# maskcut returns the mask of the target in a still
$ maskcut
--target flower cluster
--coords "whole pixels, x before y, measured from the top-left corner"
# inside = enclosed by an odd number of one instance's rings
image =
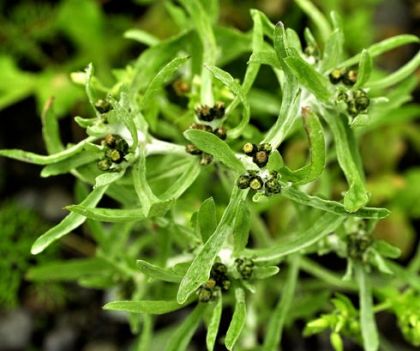
[[[235,261],[236,269],[240,275],[244,280],[249,280],[252,276],[254,269],[255,265],[252,259],[248,258],[237,258]]]
[[[129,146],[127,142],[121,137],[117,135],[109,134],[104,137],[101,143],[104,148],[104,156],[97,164],[98,168],[102,171],[112,171],[117,170],[118,167],[115,165],[119,164],[125,160],[125,156],[127,155],[129,150]]]
[[[249,188],[255,191],[264,191],[266,196],[270,196],[281,192],[281,186],[278,179],[278,174],[276,171],[272,171],[265,174],[260,174],[256,171],[249,170],[247,174],[240,175],[237,181],[237,186],[241,189],[245,189]]]
[[[220,262],[216,262],[212,267],[210,277],[207,282],[200,287],[197,292],[199,301],[204,303],[212,301],[216,299],[221,291],[228,291],[230,288],[231,282],[227,274],[227,266]]]

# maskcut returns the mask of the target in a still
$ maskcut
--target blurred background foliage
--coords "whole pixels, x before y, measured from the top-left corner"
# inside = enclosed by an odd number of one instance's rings
[[[39,116],[46,101],[54,95],[54,111],[59,118],[64,140],[73,141],[80,139],[80,130],[68,116],[91,114],[83,90],[71,82],[70,73],[84,68],[91,61],[102,84],[111,85],[114,79],[115,69],[134,61],[146,45],[129,39],[128,29],[141,29],[150,33],[152,38],[165,38],[180,30],[168,15],[168,0],[100,0],[20,1],[0,0],[0,120],[7,121],[0,129],[0,148],[20,148],[37,152],[45,151],[41,139]],[[67,176],[57,177],[53,184],[39,178],[38,167],[0,158],[0,276],[0,310],[9,310],[21,305],[32,311],[38,309],[43,296],[45,310],[64,305],[69,301],[61,285],[32,285],[24,279],[25,271],[40,260],[44,262],[60,257],[72,257],[85,256],[94,251],[91,242],[83,235],[74,235],[47,254],[34,258],[28,253],[31,244],[44,227],[66,214],[61,209],[72,196],[73,180]],[[386,105],[375,118],[375,133],[366,132],[362,136],[362,156],[367,175],[367,183],[372,195],[371,204],[390,208],[393,214],[376,226],[375,235],[389,241],[403,249],[402,263],[407,262],[418,250],[420,219],[420,113],[418,73],[396,89],[394,103]],[[341,14],[345,30],[347,53],[351,55],[379,40],[401,33],[419,34],[420,2],[415,0],[316,0],[317,6],[327,13],[333,10]],[[273,22],[282,21],[303,36],[303,29],[310,22],[291,0],[221,0],[220,21],[244,31],[250,30],[252,23],[249,13],[249,8],[257,8],[266,13]],[[272,121],[277,113],[278,101],[277,88],[270,72],[263,69],[250,96],[253,114],[262,120]],[[307,150],[305,134],[293,134],[281,151],[289,167],[297,168],[305,162]],[[375,63],[383,69],[383,74],[404,64],[413,54],[414,47],[403,47],[382,57]],[[287,224],[287,210],[280,214],[274,209],[267,208],[268,227],[273,234]],[[332,186],[337,199],[346,186],[337,168],[335,179],[325,179],[320,186]],[[229,69],[235,76],[235,70],[243,70],[248,59],[248,53],[229,64]],[[205,181],[194,186],[195,191],[204,191]],[[87,310],[81,301],[80,310]],[[45,325],[32,327],[43,329]]]

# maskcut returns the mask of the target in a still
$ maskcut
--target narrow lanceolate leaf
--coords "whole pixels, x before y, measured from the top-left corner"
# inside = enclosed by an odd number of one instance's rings
[[[144,148],[140,151],[139,160],[135,163],[132,174],[134,187],[140,203],[142,207],[145,217],[148,217],[149,212],[153,204],[159,201],[159,200],[154,194],[148,183],[146,176],[146,158]]]
[[[313,67],[297,54],[298,55],[291,55],[284,59],[286,64],[297,78],[300,83],[320,100],[324,102],[329,102],[331,95],[329,88],[330,85],[326,77],[317,72]]]
[[[216,340],[217,334],[218,334],[219,326],[222,314],[223,304],[222,299],[222,295],[221,293],[212,311],[209,323],[207,327],[206,341],[207,351],[213,351]]]
[[[194,144],[201,150],[215,157],[219,161],[223,163],[226,166],[240,173],[246,172],[243,165],[236,157],[234,152],[230,148],[227,143],[223,141],[215,135],[211,133],[199,130],[194,129],[190,129],[184,132],[184,136]]]
[[[131,29],[125,32],[124,31],[123,37],[125,38],[134,40],[139,42],[148,46],[153,46],[159,44],[160,40],[151,34],[142,30],[138,29]]]
[[[61,161],[66,159],[82,151],[87,143],[90,143],[96,139],[95,137],[89,137],[85,139],[77,144],[71,146],[64,150],[54,154],[50,155],[40,155],[30,152],[26,152],[18,149],[0,150],[0,156],[4,156],[10,158],[25,162],[40,165],[46,165]]]
[[[296,288],[299,271],[299,265],[300,257],[297,255],[291,258],[290,263],[289,271],[286,279],[286,283],[282,291],[282,295],[276,307],[271,316],[268,326],[263,349],[266,351],[273,351],[278,350],[281,341],[284,324],[287,314],[291,307]]]
[[[198,162],[194,158],[188,167],[185,171],[183,175],[176,180],[159,198],[163,201],[172,201],[178,199],[194,182],[198,177],[200,173],[202,168]]]
[[[330,25],[327,19],[317,7],[309,0],[294,0],[298,5],[308,16],[314,23],[322,38],[324,42],[327,42],[329,36],[331,31]]]
[[[343,32],[339,28],[333,31],[325,45],[323,56],[321,63],[321,69],[320,67],[321,72],[325,72],[336,67],[341,60],[342,54],[343,54],[344,36]]]
[[[227,72],[215,66],[206,66],[207,69],[211,71],[215,78],[219,80],[233,92],[237,96],[238,96],[244,107],[243,116],[239,124],[235,127],[228,131],[228,136],[232,138],[236,138],[240,136],[245,128],[248,124],[250,119],[250,107],[246,95],[243,90],[240,84]],[[226,114],[230,114],[230,110],[228,107]]]
[[[369,279],[366,272],[361,264],[357,264],[355,268],[356,268],[356,278],[358,283],[359,289],[360,311],[360,320],[364,349],[367,351],[377,351],[379,347],[379,339],[375,319],[373,308],[372,295]]]
[[[121,178],[122,178],[125,172],[125,168],[124,170],[117,172],[108,172],[101,174],[95,178],[95,183],[94,187],[101,187],[107,185],[109,185],[114,182]]]
[[[167,313],[178,310],[186,306],[181,304],[174,300],[167,301],[165,300],[143,300],[141,301],[114,301],[106,304],[103,308],[107,310],[121,311],[133,313],[141,313],[158,315]]]
[[[37,254],[41,252],[53,242],[59,239],[78,227],[85,222],[86,218],[85,216],[75,213],[70,213],[58,224],[39,237],[32,246],[31,251],[32,254]],[[83,201],[79,204],[87,208],[96,206],[106,191],[107,190],[107,186],[95,188]]]
[[[166,84],[169,79],[171,79],[175,72],[178,71],[181,66],[185,64],[189,57],[180,57],[174,59],[164,66],[157,74],[150,83],[147,88],[143,96],[140,106],[143,109],[147,109],[151,102],[155,97],[156,93]]]
[[[236,215],[239,203],[243,200],[247,193],[246,191],[241,191],[235,186],[232,192],[230,201],[216,229],[194,259],[180,284],[177,296],[177,300],[181,303],[185,302],[190,295],[194,292],[208,279],[214,260],[222,247],[228,235],[232,233],[234,224],[234,220]]]
[[[389,210],[384,208],[364,207],[354,212],[349,213],[341,203],[335,201],[329,200],[325,200],[319,197],[315,196],[308,195],[307,193],[301,191],[294,187],[283,184],[282,195],[300,204],[312,207],[338,215],[349,216],[371,219],[381,219],[386,217],[390,214]]]
[[[334,215],[329,213],[324,213],[321,217],[317,218],[313,223],[304,230],[284,238],[277,243],[269,247],[260,249],[249,249],[244,251],[244,256],[253,257],[255,262],[276,260],[282,257],[301,250],[312,245],[329,234],[335,231],[344,220],[346,217]]]
[[[148,262],[141,260],[137,260],[137,266],[141,272],[151,278],[168,282],[173,282],[178,283],[182,280],[182,276],[170,269],[164,268],[159,267]]]
[[[309,140],[310,152],[310,163],[307,165],[295,171],[292,171],[286,168],[280,171],[285,178],[297,184],[303,184],[311,182],[317,179],[322,173],[325,167],[326,154],[325,141],[322,125],[315,113],[314,113],[308,108],[303,108],[303,117],[305,129]]]
[[[184,351],[186,350],[191,339],[199,325],[207,306],[206,304],[198,304],[195,308],[182,323],[171,337],[169,338],[168,343],[165,349],[167,351]]]
[[[26,278],[32,281],[73,281],[88,275],[97,275],[106,272],[113,272],[113,267],[105,261],[99,258],[89,258],[87,259],[74,259],[66,261],[52,262],[34,267],[29,270],[26,275]]]
[[[234,241],[234,255],[239,255],[245,248],[248,242],[251,223],[251,215],[248,206],[244,200],[239,206],[235,221],[233,237]]]
[[[53,105],[54,99],[50,98],[46,103],[43,110],[41,117],[42,123],[42,131],[43,137],[48,153],[51,154],[59,152],[63,150],[64,148],[60,138],[58,121],[56,116],[53,111]]]
[[[245,293],[242,288],[235,288],[235,297],[236,301],[233,316],[226,334],[225,345],[228,350],[232,350],[240,336],[246,321],[246,312]]]
[[[122,223],[126,222],[141,221],[146,219],[144,212],[142,208],[128,209],[118,209],[96,208],[86,206],[86,205],[81,204],[79,205],[75,205],[67,206],[66,209],[70,211],[96,221]],[[151,207],[147,218],[159,217],[164,215],[172,205],[174,201],[166,201],[164,202],[160,202],[155,204]]]
[[[332,132],[335,141],[337,157],[338,162],[346,178],[349,185],[349,190],[345,193],[344,200],[344,207],[349,212],[355,212],[365,206],[369,199],[368,193],[365,184],[360,157],[355,138],[354,133],[348,125],[346,120],[342,115],[336,116],[335,114],[326,112],[324,116]]]
[[[369,50],[364,49],[361,54],[361,58],[359,63],[359,67],[357,81],[354,87],[356,89],[362,87],[368,82],[373,66],[372,58],[371,57],[368,51]]]
[[[409,61],[409,62],[399,69],[393,73],[386,76],[385,78],[369,82],[365,87],[372,89],[384,89],[396,84],[407,78],[413,74],[417,70],[420,65],[420,52],[418,52],[416,56]]]
[[[237,107],[240,102],[244,103],[244,108],[246,110],[245,104],[249,104],[246,99],[257,76],[261,66],[261,63],[257,61],[252,63],[252,57],[259,57],[263,50],[264,44],[264,32],[263,28],[265,23],[268,27],[271,23],[264,14],[257,10],[251,10],[252,21],[254,22],[252,34],[252,53],[246,69],[245,76],[243,80],[241,89],[237,89],[238,93],[235,98],[225,111],[227,115]],[[233,131],[228,131],[230,137],[237,138],[240,134],[244,127],[244,121],[249,118],[244,114],[242,121]],[[230,83],[230,78],[225,82]],[[236,86],[232,86],[232,89],[236,89]],[[244,109],[244,113],[249,112]]]
[[[252,278],[255,279],[266,279],[277,274],[280,270],[279,267],[275,266],[263,266],[261,267],[255,267],[253,272],[252,274]]]
[[[371,46],[367,49],[369,55],[373,58],[393,49],[397,48],[397,47],[413,43],[418,43],[420,40],[416,35],[403,34],[386,39]],[[354,65],[358,63],[361,59],[361,54],[358,54],[353,57],[341,63],[338,67],[346,67]]]
[[[67,173],[79,167],[95,161],[99,159],[103,153],[100,148],[95,145],[91,144],[86,144],[84,150],[79,153],[72,156],[62,161],[50,164],[44,167],[41,172],[41,177],[48,177],[61,174]]]
[[[217,227],[216,206],[213,198],[211,197],[203,202],[198,212],[198,221],[201,235],[203,242],[206,242],[211,235]]]

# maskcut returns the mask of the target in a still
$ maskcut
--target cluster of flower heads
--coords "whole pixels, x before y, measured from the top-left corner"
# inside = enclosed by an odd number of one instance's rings
[[[241,189],[245,189],[249,188],[255,191],[264,191],[266,196],[277,194],[281,192],[281,186],[278,180],[278,173],[275,171],[268,172],[266,171],[262,172],[260,171],[248,170],[246,174],[240,175],[237,181],[237,186]],[[270,144],[264,143],[258,145],[250,143],[245,143],[242,149],[246,155],[252,157],[253,162],[260,168],[265,167],[268,162],[272,148]]]
[[[129,146],[127,142],[123,138],[118,135],[109,134],[104,137],[101,143],[104,149],[104,155],[102,159],[98,161],[97,166],[102,171],[113,171],[118,169],[117,165],[123,162],[125,158],[129,151]]]
[[[213,301],[218,298],[221,293],[229,290],[232,284],[232,279],[240,279],[247,280],[251,279],[253,274],[255,265],[252,259],[248,258],[237,258],[235,261],[235,265],[236,273],[232,273],[230,277],[227,266],[221,262],[217,262],[213,265],[210,273],[210,277],[197,291],[198,298],[199,302],[207,303],[208,302]]]
[[[337,101],[342,101],[347,104],[347,111],[350,115],[354,117],[361,113],[366,112],[370,102],[369,98],[365,90],[360,89],[347,91],[343,89],[340,89],[337,96]],[[357,79],[357,71],[352,69],[347,70],[345,69],[334,69],[329,75],[330,82],[335,85],[342,83],[346,86],[351,87],[356,83]]]
[[[223,263],[217,262],[212,266],[210,277],[207,282],[200,287],[197,292],[199,302],[207,302],[215,300],[218,296],[221,291],[227,291],[230,289],[231,283],[227,273],[228,273],[227,267]]]
[[[369,97],[365,91],[361,89],[356,90],[347,92],[345,91],[340,91],[336,100],[345,102],[347,105],[347,111],[350,115],[354,117],[361,113],[365,113],[370,103]]]
[[[227,137],[227,133],[225,128],[221,126],[214,128],[210,125],[205,123],[210,123],[216,119],[220,119],[224,117],[225,111],[225,107],[223,102],[218,102],[212,107],[205,105],[201,105],[194,110],[198,119],[204,123],[193,123],[190,128],[204,131],[212,133],[224,141]],[[204,165],[209,165],[212,161],[212,156],[202,151],[195,145],[190,143],[186,145],[186,152],[195,155],[201,156],[200,164]]]
[[[236,269],[240,275],[242,279],[247,280],[251,279],[254,269],[255,265],[252,259],[248,258],[244,257],[246,258],[237,258],[235,261]]]
[[[373,239],[371,235],[362,230],[347,235],[347,255],[354,260],[359,261],[368,262],[368,252],[373,243]]]

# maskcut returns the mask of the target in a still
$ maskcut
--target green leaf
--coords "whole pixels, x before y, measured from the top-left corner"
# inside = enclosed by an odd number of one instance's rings
[[[267,248],[255,249],[246,249],[242,255],[253,258],[255,262],[262,262],[266,261],[277,260],[282,257],[299,251],[312,245],[333,232],[343,223],[345,217],[335,215],[328,213],[324,213],[321,217],[317,217],[308,227],[301,231],[299,231],[292,235],[290,235],[281,239],[276,243]]]
[[[177,56],[178,52],[183,49],[191,35],[189,32],[184,32],[174,37],[172,37],[144,51],[135,64],[134,69],[134,74],[129,93],[129,97],[134,97],[139,91],[143,91],[150,83],[162,66]]]
[[[273,312],[269,321],[264,342],[264,351],[273,351],[278,350],[281,341],[284,324],[289,310],[293,301],[299,272],[299,265],[300,257],[296,255],[290,259],[290,266],[285,285],[282,292],[282,295]]]
[[[294,0],[302,10],[312,20],[320,34],[324,42],[327,43],[329,35],[330,35],[331,29],[330,25],[327,19],[322,13],[311,1],[307,0]]]
[[[369,198],[365,184],[362,169],[360,157],[355,138],[354,133],[348,125],[343,115],[336,116],[332,113],[326,112],[324,116],[332,132],[335,141],[337,157],[338,162],[346,178],[349,185],[349,190],[345,193],[344,200],[344,207],[349,212],[355,212],[364,206],[368,202]]]
[[[53,154],[62,151],[64,147],[61,141],[59,131],[59,127],[56,115],[54,113],[53,109],[53,105],[54,99],[50,98],[45,105],[41,116],[42,124],[42,132],[44,141],[46,145],[46,148],[49,154]]]
[[[362,87],[368,82],[373,66],[372,58],[371,57],[368,51],[369,50],[364,49],[361,54],[361,59],[359,63],[359,67],[358,72],[357,81],[354,87],[356,89]]]
[[[198,215],[198,221],[200,230],[201,238],[205,243],[211,235],[213,233],[217,226],[216,210],[216,206],[213,198],[211,197],[203,202],[199,210]]]
[[[252,53],[248,62],[248,64],[263,64],[274,67],[274,68],[281,69],[282,67],[276,54],[275,51],[271,50],[263,50],[261,51]]]
[[[390,211],[384,208],[364,207],[354,212],[349,213],[342,204],[335,201],[327,200],[321,198],[316,196],[312,196],[305,193],[292,186],[289,186],[283,182],[282,195],[291,200],[306,206],[312,207],[338,215],[347,216],[351,216],[370,219],[379,219],[387,217],[390,213]]]
[[[222,67],[231,62],[239,58],[251,50],[251,36],[247,33],[243,33],[236,29],[223,26],[217,26],[213,29],[215,30],[216,39],[220,52],[217,59],[217,66]]]
[[[280,271],[279,267],[275,266],[263,266],[259,267],[255,267],[252,274],[252,278],[255,279],[266,279],[275,275]]]
[[[409,77],[417,70],[420,65],[420,52],[401,68],[391,74],[388,75],[384,78],[378,80],[372,81],[366,84],[366,87],[372,89],[385,89],[400,82],[405,79]]]
[[[108,172],[101,174],[95,178],[95,183],[94,188],[112,184],[114,182],[122,178],[125,173],[125,169],[121,170],[123,171],[115,172]]]
[[[278,22],[274,29],[273,42],[275,51],[280,62],[283,62],[285,58],[287,58],[288,55],[287,50],[289,47],[286,31],[283,23],[282,22]]]
[[[234,243],[234,247],[233,251],[235,256],[238,256],[245,248],[248,242],[249,235],[251,224],[251,214],[249,208],[244,200],[239,206],[235,221],[234,232],[233,237]]]
[[[331,97],[330,85],[326,77],[317,72],[314,68],[298,55],[290,55],[284,59],[286,64],[297,78],[299,82],[320,100],[324,102],[329,102]]]
[[[67,206],[66,209],[75,213],[94,220],[104,222],[111,222],[118,223],[142,221],[146,219],[144,212],[142,208],[128,209],[117,209],[95,208],[89,207],[81,204],[79,205],[75,205]],[[160,202],[153,205],[150,210],[147,218],[159,217],[164,215],[173,204],[173,201],[166,201],[164,202]]]
[[[295,49],[298,53],[302,53],[302,47],[299,36],[293,29],[289,28],[286,29],[287,40],[290,47]]]
[[[160,40],[158,38],[151,34],[142,30],[138,29],[131,29],[124,32],[123,37],[125,38],[134,40],[148,46],[154,46],[158,44],[159,44]]]
[[[236,301],[234,310],[231,322],[227,331],[225,341],[225,345],[228,350],[232,350],[240,336],[244,326],[246,322],[246,311],[245,294],[243,288],[235,288],[235,297]]]
[[[320,71],[323,72],[329,71],[331,69],[335,68],[340,61],[343,54],[344,40],[344,35],[342,31],[336,28],[331,34],[329,38],[325,44],[325,47],[321,63]]]
[[[153,100],[156,96],[156,93],[166,84],[169,79],[171,79],[175,72],[179,70],[181,66],[185,64],[190,57],[179,57],[173,59],[162,68],[152,80],[148,86],[144,94],[140,104],[141,109],[147,110]]]
[[[294,97],[289,102],[287,96],[283,96],[284,98],[282,102],[280,113],[278,119],[265,136],[262,142],[265,142],[271,144],[273,149],[276,149],[287,136],[291,131],[296,120],[299,115],[299,112],[301,92],[300,90],[296,88]],[[291,94],[292,92],[290,86],[289,86],[283,94]],[[291,84],[293,84],[293,78],[291,78]]]
[[[239,173],[244,173],[245,169],[242,163],[236,158],[235,154],[226,143],[215,135],[211,133],[199,130],[193,129],[189,129],[184,132],[184,136],[194,144],[202,151],[212,155],[226,166],[234,170]]]
[[[170,201],[178,199],[186,190],[190,188],[190,187],[199,176],[202,168],[197,160],[192,159],[190,164],[184,173],[182,177],[178,177],[178,178],[164,193],[159,196],[162,201]]]
[[[79,167],[87,164],[97,160],[103,155],[103,151],[97,146],[93,144],[85,144],[84,150],[64,160],[54,163],[48,165],[43,168],[41,172],[41,177],[48,177],[71,172],[73,170]]]
[[[248,193],[245,191],[241,191],[235,186],[232,192],[230,201],[224,212],[223,216],[214,232],[198,253],[191,264],[180,285],[178,291],[177,300],[181,303],[185,302],[188,297],[199,288],[201,284],[205,282],[208,278],[214,261],[217,255],[221,249],[227,237],[233,230],[233,225],[239,204]]]
[[[382,240],[375,240],[373,246],[382,256],[395,259],[401,256],[401,249],[393,245],[386,241]]]
[[[141,313],[157,315],[164,314],[178,310],[186,306],[183,304],[179,304],[174,300],[167,301],[165,300],[143,300],[141,301],[114,301],[106,304],[102,309],[108,310],[129,312],[132,313]]]
[[[92,275],[100,275],[101,273],[114,271],[113,267],[105,261],[99,258],[88,258],[84,259],[73,259],[65,261],[50,262],[30,268],[26,275],[26,279],[37,282],[52,281],[73,281],[85,276]]]
[[[362,265],[358,263],[355,268],[357,281],[359,288],[360,314],[360,320],[362,336],[364,348],[367,351],[377,351],[379,348],[379,342],[378,331],[376,325],[372,303],[372,295],[370,283],[369,278]]]
[[[203,316],[207,306],[204,304],[198,304],[195,308],[182,323],[168,341],[167,346],[165,349],[167,351],[185,351],[193,335],[198,327]]]
[[[148,183],[146,176],[146,160],[145,151],[143,147],[141,149],[138,160],[134,165],[133,169],[132,176],[134,187],[140,203],[142,207],[144,215],[147,219],[152,206],[156,203],[160,201],[154,194]]]
[[[211,66],[207,65],[206,68],[213,74],[215,78],[219,80],[233,92],[237,96],[238,96],[244,107],[243,116],[240,122],[236,127],[229,130],[227,135],[232,138],[238,138],[242,133],[245,128],[248,124],[250,119],[250,107],[248,101],[244,92],[240,84],[227,72],[215,66]],[[231,109],[229,106],[226,111],[226,115],[229,115]]]
[[[58,224],[39,237],[32,246],[31,253],[35,255],[41,252],[46,248],[53,242],[57,240],[66,235],[78,227],[85,222],[86,218],[85,216],[75,213],[70,213]],[[107,189],[107,185],[103,187],[98,187],[92,190],[92,192],[82,201],[80,205],[86,208],[90,208],[95,206],[99,202]]]
[[[417,43],[420,41],[418,37],[414,35],[407,34],[403,34],[386,39],[378,43],[374,44],[367,49],[369,55],[373,58],[382,54],[386,52],[394,49],[400,46],[409,44],[413,43]],[[338,66],[341,67],[345,67],[352,66],[358,63],[361,59],[362,54],[358,54],[353,57],[345,61]]]
[[[217,336],[221,319],[223,306],[222,298],[222,294],[220,294],[210,316],[210,321],[207,328],[206,341],[207,350],[209,351],[213,351]]]
[[[297,184],[303,184],[311,182],[317,179],[322,173],[325,167],[326,157],[326,150],[324,134],[322,125],[315,113],[314,113],[308,108],[303,107],[302,113],[305,130],[309,140],[310,160],[309,164],[295,171],[292,171],[286,167],[280,171],[285,178]]]
[[[73,145],[62,151],[48,156],[44,155],[40,155],[30,152],[26,152],[22,150],[15,149],[5,150],[0,150],[0,156],[4,156],[10,158],[25,162],[40,165],[46,165],[65,160],[66,159],[82,151],[86,145],[86,144],[90,143],[96,139],[95,137],[88,137],[77,144]]]
[[[169,282],[179,283],[182,279],[183,276],[173,271],[174,270],[159,267],[143,260],[137,260],[137,266],[143,274],[147,275],[151,278],[164,281]]]
[[[181,3],[185,8],[189,14],[200,39],[204,66],[202,66],[201,75],[201,103],[209,105],[213,105],[213,91],[212,93],[213,86],[212,77],[205,67],[205,65],[215,65],[217,56],[217,45],[211,21],[207,11],[199,0],[180,0]],[[192,56],[199,56],[193,53]]]

